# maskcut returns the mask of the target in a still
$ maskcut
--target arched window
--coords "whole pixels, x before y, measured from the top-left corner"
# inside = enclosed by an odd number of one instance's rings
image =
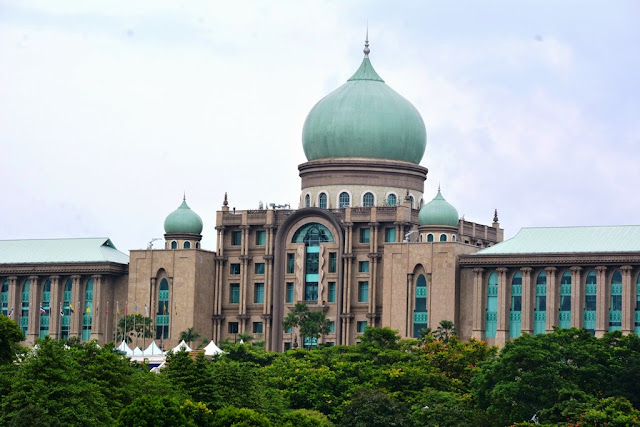
[[[309,223],[299,228],[294,234],[292,239],[292,243],[304,243],[308,246],[318,246],[322,242],[333,242],[334,240],[332,233],[328,228],[321,224],[313,222],[314,223]]]
[[[413,324],[413,338],[420,338],[422,330],[428,327],[428,321],[427,298],[428,295],[426,277],[422,274],[420,274],[416,281],[414,305]]]
[[[622,276],[619,270],[617,270],[612,274],[611,285],[610,305],[609,314],[609,331],[621,330],[622,322],[621,324],[622,316],[621,312],[622,308]]]
[[[409,200],[410,206],[413,210],[415,208],[414,203],[414,198],[411,194],[409,197]]]
[[[200,242],[196,242],[195,248],[196,247],[198,250],[200,247]]]
[[[454,233],[452,236],[452,241],[455,242],[456,240],[456,236]]]
[[[339,207],[342,208],[346,208],[350,206],[350,195],[346,192],[341,192],[339,196]]]
[[[374,206],[374,197],[372,193],[370,192],[368,192],[364,194],[363,199],[363,206],[368,207]]]
[[[156,318],[156,339],[165,339],[169,338],[169,328],[170,324],[169,309],[169,285],[167,279],[163,278],[160,282],[158,293],[158,308]]]
[[[430,233],[427,236],[427,242],[433,242],[434,240],[434,235]]]
[[[93,305],[93,286],[94,282],[93,279],[89,279],[87,283],[85,288],[84,299],[84,307],[82,319],[82,340],[86,341],[91,339],[91,334],[92,327]]]
[[[177,249],[178,247],[178,243],[176,241],[172,241],[171,244],[171,249]]]
[[[487,287],[487,305],[485,319],[485,338],[495,338],[497,326],[497,306],[498,284],[498,275],[493,271],[488,278]]]
[[[28,330],[28,319],[29,315],[30,285],[30,280],[26,280],[23,285],[21,295],[21,311],[19,321],[19,325],[26,337]]]
[[[636,287],[636,302],[635,315],[634,330],[636,334],[640,336],[640,275],[639,275],[637,280]]]
[[[51,285],[51,280],[46,280],[42,290],[42,302],[40,306],[40,338],[44,338],[49,332],[50,311],[51,309],[50,305]]]
[[[521,333],[522,289],[522,276],[520,272],[516,272],[512,278],[511,287],[511,297],[510,320],[510,338],[515,338],[519,337]]]
[[[547,278],[545,272],[540,272],[537,277],[536,284],[536,295],[534,313],[534,334],[541,334],[546,332],[546,290]]]
[[[327,194],[325,193],[320,193],[318,201],[318,206],[323,209],[327,209]]]
[[[397,202],[397,196],[394,194],[392,193],[387,196],[387,205],[390,206],[396,206]]]
[[[190,249],[191,245],[189,241],[185,241],[183,244],[183,248],[186,249]]]
[[[0,299],[1,303],[0,308],[0,313],[3,315],[8,316],[8,312],[9,290],[9,281],[5,280],[2,284],[0,295]]]
[[[306,194],[305,197],[305,207],[310,207],[311,205],[311,199],[309,194]]]
[[[570,272],[565,271],[561,277],[560,288],[559,326],[561,328],[571,328],[571,296],[572,278]]]
[[[441,234],[439,238],[439,241],[442,242],[446,242],[447,240],[447,235],[445,234]]]
[[[592,270],[586,275],[585,294],[584,323],[584,328],[588,331],[595,335],[596,317],[596,306],[597,284],[597,277],[594,271]]]
[[[65,284],[63,294],[63,315],[61,321],[61,339],[68,339],[70,334],[71,314],[72,288],[73,279],[68,279]]]

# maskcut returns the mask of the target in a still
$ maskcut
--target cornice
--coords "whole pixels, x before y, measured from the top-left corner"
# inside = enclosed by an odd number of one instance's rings
[[[594,266],[605,264],[640,264],[640,253],[635,252],[633,253],[583,253],[531,254],[480,255],[461,255],[459,259],[459,266],[469,268],[479,266],[508,266],[527,265],[534,266],[567,265],[574,265],[578,264]]]
[[[128,265],[115,263],[78,263],[56,264],[0,264],[0,275],[62,275],[66,276],[76,274],[100,274],[123,275],[128,273]]]

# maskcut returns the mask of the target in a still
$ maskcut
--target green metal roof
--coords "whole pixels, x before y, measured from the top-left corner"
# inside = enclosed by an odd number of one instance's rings
[[[640,252],[640,226],[577,226],[575,227],[560,227],[522,228],[513,238],[478,252],[477,255],[522,254],[567,253],[629,252]]]
[[[459,216],[455,207],[445,200],[441,193],[439,188],[438,192],[434,199],[422,207],[419,212],[419,225],[429,225],[450,226],[454,227],[458,226]]]
[[[199,215],[190,209],[186,202],[186,198],[183,198],[182,204],[174,211],[167,216],[164,223],[165,233],[183,233],[199,235],[202,231],[203,227],[203,222]]]
[[[384,83],[371,64],[369,58],[365,57],[356,73],[344,84],[320,100],[312,109],[305,120],[302,137],[303,149],[308,160],[331,158],[374,158],[405,161],[419,164],[424,154],[426,146],[426,130],[421,115],[411,103]]]
[[[109,238],[103,237],[101,238],[84,238],[50,239],[8,240],[0,240],[0,264],[73,263],[108,262],[123,264],[129,264],[129,256],[117,250]]]

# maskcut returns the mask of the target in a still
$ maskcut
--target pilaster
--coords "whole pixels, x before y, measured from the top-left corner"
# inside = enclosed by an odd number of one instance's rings
[[[498,302],[497,300],[498,308],[497,326],[496,333],[495,344],[501,347],[504,345],[509,336],[509,328],[508,321],[509,311],[507,301],[507,286],[506,284],[507,280],[506,276],[509,269],[502,267],[496,269],[498,276]]]
[[[533,312],[534,296],[531,275],[533,269],[529,267],[524,267],[520,269],[522,276],[522,315],[521,332],[532,334],[533,332]]]
[[[571,320],[571,327],[576,328],[582,328],[584,323],[583,313],[584,309],[584,285],[582,282],[582,273],[583,268],[579,266],[573,266],[570,268],[572,279],[572,296],[571,303],[572,307]]]
[[[557,278],[557,267],[546,267],[545,271],[547,278],[546,305],[546,332],[549,333],[553,331],[553,326],[558,326],[558,312],[559,288]]]
[[[31,343],[35,342],[35,339],[39,338],[40,303],[41,297],[41,291],[38,276],[33,275],[28,278],[30,280],[29,311],[29,316],[28,314],[29,321],[27,335],[27,340]]]
[[[596,337],[602,337],[608,329],[608,322],[609,304],[607,304],[607,297],[610,291],[609,287],[607,284],[606,276],[607,266],[596,266],[597,284],[596,309]]]
[[[620,268],[622,276],[622,333],[627,334],[635,331],[635,310],[636,300],[635,289],[632,288],[632,275],[633,267],[629,265],[625,265]]]
[[[483,276],[484,268],[473,268],[474,276],[473,303],[473,330],[472,335],[474,339],[481,340],[484,338],[484,319],[486,307],[485,287],[483,285]]]
[[[61,317],[60,312],[62,308],[62,290],[59,282],[60,276],[56,275],[53,275],[48,278],[51,282],[49,323],[49,334],[52,339],[58,339],[60,335],[61,321]]]

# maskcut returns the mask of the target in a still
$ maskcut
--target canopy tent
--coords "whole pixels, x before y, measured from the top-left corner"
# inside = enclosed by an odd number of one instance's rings
[[[158,347],[154,340],[143,352],[143,356],[147,357],[150,356],[160,356],[164,354],[162,350]]]
[[[211,342],[204,348],[204,352],[205,356],[212,356],[218,354],[223,354],[224,352],[215,344],[213,340],[211,340]]]
[[[133,350],[126,344],[125,340],[123,340],[120,345],[116,348],[116,350],[125,354],[125,356],[129,357],[133,355]]]
[[[171,350],[168,351],[173,352],[178,352],[183,350],[189,352],[193,351],[192,350],[186,343],[183,339],[176,347]]]
[[[143,352],[142,351],[139,347],[135,347],[132,352],[132,356],[143,356]]]

